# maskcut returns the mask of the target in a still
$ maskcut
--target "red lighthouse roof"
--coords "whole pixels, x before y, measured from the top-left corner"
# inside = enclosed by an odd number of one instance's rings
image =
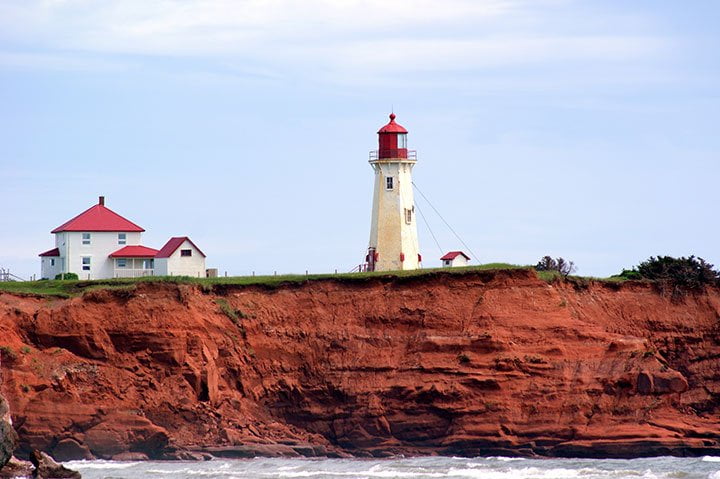
[[[378,134],[387,133],[408,133],[408,131],[403,127],[395,122],[396,115],[393,113],[389,114],[390,122],[381,128],[378,132]]]
[[[146,230],[121,216],[104,206],[104,197],[100,197],[99,203],[95,205],[51,231],[51,233],[58,233],[66,231],[101,232],[142,232]]]

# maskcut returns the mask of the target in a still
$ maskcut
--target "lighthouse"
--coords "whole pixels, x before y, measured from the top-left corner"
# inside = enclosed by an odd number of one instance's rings
[[[420,260],[413,193],[412,170],[417,160],[415,151],[407,149],[407,130],[395,122],[396,115],[391,112],[389,122],[378,131],[379,149],[371,152],[369,162],[374,171],[374,189],[370,237],[366,265],[368,271],[414,270],[420,268]]]

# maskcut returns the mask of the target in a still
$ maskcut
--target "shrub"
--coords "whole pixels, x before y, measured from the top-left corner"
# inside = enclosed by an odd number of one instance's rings
[[[226,315],[233,323],[238,324],[240,323],[240,317],[235,309],[229,304],[227,300],[221,298],[214,301],[219,307],[222,313]]]
[[[621,273],[617,275],[613,275],[612,278],[616,278],[628,280],[640,280],[644,278],[635,268],[631,269],[633,270],[623,269]]]
[[[12,362],[17,359],[17,355],[11,346],[3,345],[0,348],[0,360],[4,360],[8,362]]]
[[[669,283],[679,288],[689,290],[698,289],[705,285],[720,285],[720,273],[713,269],[713,265],[700,258],[693,256],[676,258],[668,256],[659,256],[657,257],[651,257],[638,265],[637,272],[642,278],[657,281]]]
[[[574,262],[568,261],[561,257],[554,259],[549,256],[544,256],[537,264],[534,268],[538,271],[554,271],[559,273],[565,277],[576,271]]]
[[[69,272],[71,273],[61,273],[56,275],[54,279],[57,280],[62,280],[60,279],[69,280],[78,280],[79,278],[77,274],[75,273]]]

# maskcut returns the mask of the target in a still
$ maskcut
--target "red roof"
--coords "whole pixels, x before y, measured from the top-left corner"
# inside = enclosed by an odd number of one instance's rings
[[[158,251],[158,250],[151,248],[139,245],[130,245],[122,248],[116,251],[109,255],[111,257],[128,258],[132,257],[143,258],[154,258]]]
[[[93,206],[60,226],[51,231],[51,233],[57,233],[67,231],[83,231],[88,232],[92,231],[99,232],[112,232],[116,231],[123,232],[142,232],[146,230],[119,215],[100,203]]]
[[[396,115],[392,112],[389,117],[391,121],[387,125],[383,126],[378,132],[378,134],[385,133],[407,133],[407,130],[403,127],[395,122]]]
[[[59,248],[56,248],[49,250],[38,255],[41,257],[55,257],[60,256]]]
[[[158,258],[168,258],[187,240],[203,257],[207,256],[187,237],[172,237],[160,250],[155,257]]]
[[[439,259],[442,260],[452,260],[456,258],[456,257],[460,255],[464,256],[467,260],[470,260],[471,258],[461,251],[451,251],[446,254]]]

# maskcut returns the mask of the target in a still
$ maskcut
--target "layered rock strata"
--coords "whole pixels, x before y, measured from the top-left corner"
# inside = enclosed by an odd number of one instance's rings
[[[395,454],[481,454],[622,457],[664,454],[720,454],[720,291],[713,289],[671,298],[650,283],[544,282],[528,269],[457,274],[438,273],[406,278],[376,277],[354,280],[321,280],[275,287],[141,283],[132,289],[87,291],[81,298],[65,299],[0,294],[0,343],[11,358],[3,358],[4,391],[10,400],[23,454],[39,448],[58,458],[202,458],[199,452],[235,457],[260,455],[309,456],[383,456]]]

